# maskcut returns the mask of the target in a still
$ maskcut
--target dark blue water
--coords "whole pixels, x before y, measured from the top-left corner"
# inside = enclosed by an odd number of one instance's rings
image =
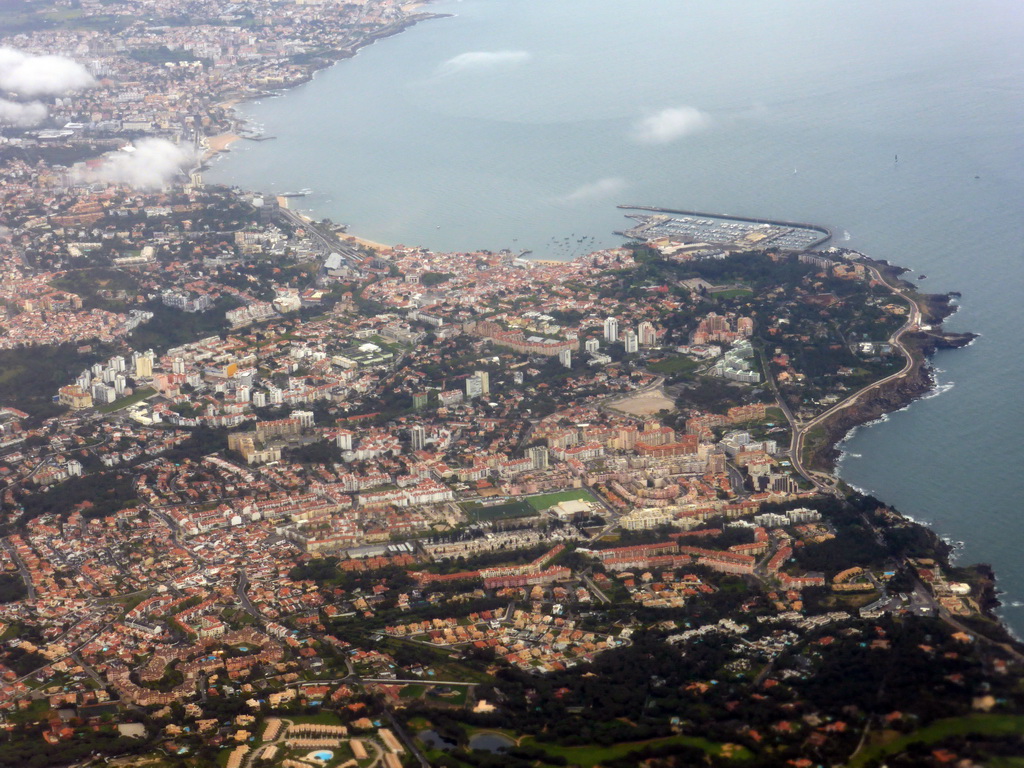
[[[425,245],[438,250],[529,248],[539,257],[568,258],[586,248],[618,242],[611,233],[623,224],[617,203],[637,203],[819,222],[850,238],[842,243],[927,274],[926,290],[963,292],[962,309],[947,325],[983,334],[970,348],[937,356],[941,393],[858,433],[847,443],[842,475],[952,539],[965,541],[962,560],[994,563],[1006,594],[1005,618],[1024,634],[1024,563],[1017,550],[1024,538],[1020,331],[1024,245],[1024,6],[1008,0],[918,2],[914,0],[866,0],[845,4],[808,1],[712,0],[467,0],[431,6],[456,17],[427,22],[398,37],[382,41],[285,95],[244,108],[276,141],[237,144],[207,177],[269,191],[313,187],[315,194],[300,203],[372,240]]]

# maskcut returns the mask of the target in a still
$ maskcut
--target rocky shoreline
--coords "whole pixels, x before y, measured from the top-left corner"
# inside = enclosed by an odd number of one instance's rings
[[[957,311],[954,301],[960,294],[952,292],[945,294],[916,294],[912,296],[922,311],[923,330],[905,334],[903,338],[914,359],[913,367],[906,375],[880,386],[872,397],[841,410],[821,424],[826,433],[826,438],[820,446],[808,454],[806,464],[821,471],[833,472],[841,455],[839,446],[852,430],[904,408],[929,393],[935,386],[935,379],[928,360],[939,349],[955,349],[965,347],[977,338],[977,334],[946,332],[941,327],[942,322]],[[900,278],[909,270],[890,264],[883,260],[874,260],[859,254],[868,263],[878,268],[887,279],[914,291],[914,286]]]
[[[833,473],[841,454],[839,447],[853,430],[908,406],[934,389],[935,379],[929,360],[938,350],[963,348],[977,339],[977,334],[944,331],[941,323],[958,310],[955,301],[961,295],[957,292],[942,294],[917,294],[914,286],[900,277],[910,270],[857,254],[866,262],[877,268],[893,284],[914,292],[912,297],[922,312],[922,329],[904,334],[903,339],[913,359],[913,366],[908,373],[881,386],[871,398],[839,411],[821,425],[826,431],[826,440],[807,457],[807,463],[817,469]],[[1020,650],[1024,645],[1013,634],[997,612],[1001,606],[996,573],[990,564],[978,563],[959,567],[960,572],[971,582],[973,596],[985,621],[985,626],[977,626],[991,641]],[[908,524],[917,526],[927,531],[938,559],[946,569],[953,567],[949,561],[954,549],[927,525],[908,520]]]
[[[907,334],[905,338],[915,358],[914,367],[906,376],[881,386],[869,400],[854,405],[840,411],[821,425],[826,433],[826,441],[807,456],[807,464],[814,468],[830,472],[834,470],[842,452],[838,447],[853,429],[881,418],[887,414],[901,410],[930,392],[935,386],[934,376],[927,359],[939,349],[952,349],[964,347],[977,337],[973,334],[938,334],[932,333]]]

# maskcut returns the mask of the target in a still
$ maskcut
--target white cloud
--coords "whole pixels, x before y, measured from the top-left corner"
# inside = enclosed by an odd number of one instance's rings
[[[15,92],[23,96],[56,95],[89,87],[95,84],[94,78],[81,64],[69,58],[55,55],[33,55],[8,47],[0,47],[0,89]]]
[[[521,50],[501,50],[499,51],[475,51],[462,53],[444,62],[439,69],[442,74],[449,74],[471,70],[480,70],[523,65],[533,57],[529,52]]]
[[[707,129],[712,122],[709,115],[693,107],[676,107],[661,110],[642,119],[633,125],[632,137],[635,141],[647,144],[665,144]]]
[[[125,184],[142,189],[158,189],[173,181],[182,171],[195,165],[198,156],[192,147],[178,145],[161,138],[140,139],[133,148],[108,154],[99,167],[81,172],[78,177],[78,181]]]
[[[38,101],[23,103],[0,98],[0,125],[7,125],[19,127],[30,127],[40,124],[48,115],[48,111],[45,105]]]
[[[628,184],[624,179],[616,177],[608,177],[589,183],[583,184],[567,194],[555,199],[559,202],[566,203],[573,203],[600,200],[615,196],[627,188]]]

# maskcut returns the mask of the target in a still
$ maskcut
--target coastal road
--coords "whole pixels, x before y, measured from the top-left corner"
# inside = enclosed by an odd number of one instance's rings
[[[278,208],[280,215],[294,225],[305,229],[313,240],[317,243],[324,252],[325,256],[333,252],[337,252],[354,266],[351,262],[362,257],[359,249],[351,244],[339,240],[332,232],[325,230],[312,220],[295,211],[285,208]]]
[[[919,581],[915,580],[913,593],[916,599],[930,608],[932,613],[953,628],[972,637],[977,641],[997,647],[1004,651],[1011,656],[1019,663],[1024,663],[1024,655],[1010,644],[996,640],[978,632],[965,625],[946,608],[939,603],[930,589]]]
[[[915,358],[901,339],[909,330],[919,327],[923,313],[916,301],[906,294],[906,289],[894,286],[885,280],[878,268],[872,265],[865,265],[872,277],[906,302],[909,310],[906,322],[889,337],[889,343],[899,350],[906,360],[903,366],[898,372],[889,375],[859,390],[809,421],[802,423],[790,420],[794,427],[790,455],[795,470],[809,481],[820,491],[828,493],[836,493],[835,478],[824,473],[812,472],[803,466],[803,456],[807,437],[810,432],[843,410],[855,404],[882,386],[906,376],[912,371],[915,365]],[[783,403],[783,409],[789,419],[790,413]],[[823,477],[829,482],[819,479]]]
[[[763,348],[759,348],[758,352],[765,380],[772,392],[778,405],[787,421],[790,429],[790,445],[784,453],[789,456],[796,471],[809,482],[815,482],[793,458],[795,455],[797,438],[799,430],[799,424],[785,399],[780,392],[765,355]]]

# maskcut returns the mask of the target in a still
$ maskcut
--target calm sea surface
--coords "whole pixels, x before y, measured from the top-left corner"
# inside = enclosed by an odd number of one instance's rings
[[[564,258],[621,241],[611,233],[625,224],[616,203],[635,203],[816,222],[833,227],[841,243],[911,268],[928,291],[962,291],[961,310],[947,326],[982,334],[970,348],[936,355],[940,393],[857,432],[846,443],[841,475],[955,541],[963,541],[962,562],[989,561],[998,571],[1006,621],[1024,636],[1024,359],[1021,332],[1024,272],[1024,7],[1016,0],[859,0],[851,4],[813,0],[463,0],[430,7],[455,17],[430,21],[371,47],[286,94],[242,108],[275,141],[236,143],[206,178],[275,193],[309,186],[315,193],[297,203],[378,242],[420,244],[439,250],[529,248],[537,257]]]

